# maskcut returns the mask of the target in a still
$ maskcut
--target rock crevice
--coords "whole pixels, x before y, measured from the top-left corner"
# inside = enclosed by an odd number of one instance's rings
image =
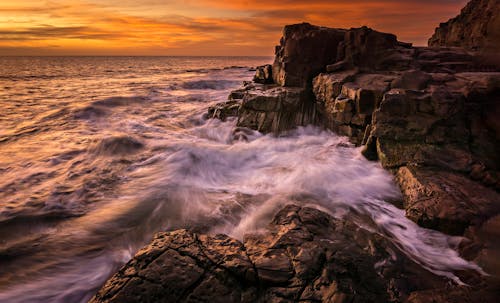
[[[157,234],[151,244],[139,251],[133,259],[108,281],[91,302],[300,302],[413,302],[410,298],[440,287],[446,287],[447,281],[426,271],[403,254],[388,240],[347,221],[336,219],[318,209],[289,205],[277,213],[265,233],[247,234],[241,242],[225,235],[200,235],[184,230]],[[460,292],[463,288],[455,285],[455,291]]]

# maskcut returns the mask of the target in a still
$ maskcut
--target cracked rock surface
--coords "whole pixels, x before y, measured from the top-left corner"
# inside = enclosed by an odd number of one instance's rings
[[[478,298],[489,303],[494,293],[481,292],[479,298],[475,289],[451,286],[450,282],[423,269],[403,254],[382,236],[357,226],[349,220],[339,220],[317,209],[288,205],[277,213],[265,233],[247,234],[242,242],[225,235],[203,235],[184,230],[158,233],[151,244],[139,251],[134,258],[109,280],[90,302],[317,302],[419,302],[444,297],[441,290],[445,287],[451,292],[446,297],[458,298],[466,292],[472,303]],[[478,280],[477,276],[466,282]],[[447,302],[443,299],[435,302]]]

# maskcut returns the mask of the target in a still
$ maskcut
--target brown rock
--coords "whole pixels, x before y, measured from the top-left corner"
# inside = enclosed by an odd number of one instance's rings
[[[325,66],[336,62],[338,45],[344,38],[345,30],[315,26],[307,23],[301,24],[289,25],[285,26],[281,40],[280,45],[276,47],[276,55],[273,67],[273,74],[274,82],[282,86],[294,86],[303,87],[310,86],[310,80],[321,72],[325,71]]]
[[[402,74],[400,78],[397,79],[392,82],[392,88],[400,88],[414,90],[421,90],[425,89],[433,77],[427,73],[423,72],[419,70],[410,70],[412,71],[407,71]]]
[[[446,22],[439,25],[434,34],[429,40],[429,46],[456,46],[465,48],[471,50],[483,52],[486,56],[492,56],[493,63],[500,63],[498,53],[500,50],[500,1],[496,0],[472,0],[465,6],[457,17],[453,18]]]
[[[359,68],[362,71],[389,70],[397,70],[406,69],[410,66],[412,59],[413,51],[409,45],[398,41],[395,35],[391,34],[383,33],[373,30],[367,27],[353,28],[346,32],[344,40],[339,46],[339,55],[336,61],[345,61],[347,66]]]
[[[440,230],[452,234],[462,234],[468,225],[478,225],[500,211],[500,194],[477,183],[461,175],[444,171],[413,167],[401,167],[398,171],[396,178],[402,189],[405,201],[405,206],[408,217],[423,226]]]
[[[253,79],[254,82],[262,84],[271,84],[275,82],[273,82],[272,71],[272,65],[268,64],[267,65],[259,66],[256,69],[256,73]]]
[[[229,117],[234,117],[238,116],[239,108],[240,110],[241,103],[240,101],[232,100],[230,101],[222,102],[208,108],[208,117],[211,118],[215,118],[224,121]]]
[[[434,287],[443,287],[445,281],[427,272],[408,258],[385,238],[359,227],[350,221],[341,221],[315,209],[288,205],[277,213],[265,233],[246,235],[243,243],[223,235],[210,236],[197,234],[184,230],[158,234],[150,245],[145,247],[128,263],[106,283],[90,302],[249,302],[318,302],[399,302],[405,300],[412,291],[421,291]]]
[[[247,91],[243,99],[243,102],[239,111],[237,125],[240,127],[246,127],[266,133],[272,132],[277,133],[295,128],[297,126],[312,123],[314,118],[314,105],[310,100],[309,95],[305,89],[296,87],[291,87],[261,86]]]

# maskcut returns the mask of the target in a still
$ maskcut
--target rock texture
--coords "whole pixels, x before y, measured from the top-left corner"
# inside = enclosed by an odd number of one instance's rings
[[[480,298],[482,302],[494,302],[494,294],[473,280],[479,277],[472,275],[467,282],[475,284],[472,288],[446,285],[446,281],[424,270],[404,255],[386,239],[344,220],[338,220],[316,209],[289,205],[276,214],[265,234],[247,234],[242,242],[223,235],[208,236],[181,230],[157,234],[152,243],[138,252],[135,257],[107,282],[91,302],[301,302],[423,302],[443,295],[442,290],[447,287],[446,296],[458,299],[466,293],[470,298],[461,302],[474,302]]]
[[[470,50],[486,52],[492,55],[495,53],[497,57],[500,50],[500,0],[472,0],[465,6],[457,17],[453,18],[446,22],[439,25],[434,34],[429,40],[429,46],[449,46],[462,47]]]
[[[256,73],[253,79],[254,83],[268,84],[272,84],[274,80],[273,81],[272,70],[272,65],[268,64],[269,65],[258,66],[256,69]]]
[[[307,23],[289,25],[285,26],[279,46],[276,46],[275,55],[275,60],[273,64],[273,78],[275,83],[281,86],[304,87],[308,86],[313,77],[325,69],[326,65],[334,63],[337,59],[338,45],[344,38],[345,30],[315,26]]]
[[[492,65],[485,65],[482,55],[471,51],[485,46],[477,40],[457,40],[452,47],[415,47],[398,41],[395,35],[378,32],[366,27],[346,29],[329,29],[304,23],[285,27],[273,66],[274,84],[250,84],[235,92],[239,97],[238,126],[276,134],[301,125],[316,124],[350,138],[353,143],[363,146],[363,153],[367,158],[380,161],[383,167],[393,170],[403,191],[407,216],[423,226],[454,234],[462,234],[469,225],[478,225],[500,212],[500,125],[498,118],[500,111],[500,69]],[[449,22],[450,29],[459,26],[481,33],[482,41],[498,41],[495,30],[477,30],[466,22],[478,23],[488,29],[500,10],[497,1],[470,1],[459,17]],[[476,42],[474,48],[467,43]],[[481,198],[473,197],[481,192]],[[266,75],[258,70],[257,75]]]

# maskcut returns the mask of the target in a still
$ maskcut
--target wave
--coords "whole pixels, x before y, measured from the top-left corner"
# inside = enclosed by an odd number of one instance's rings
[[[361,154],[359,149],[353,147],[346,138],[312,127],[299,128],[285,137],[276,137],[269,135],[256,135],[249,131],[246,140],[232,140],[234,122],[219,124],[218,135],[202,131],[206,127],[214,127],[210,123],[195,130],[209,139],[197,144],[187,143],[178,145],[175,152],[171,152],[163,158],[160,171],[149,171],[150,175],[159,188],[169,183],[177,193],[170,191],[170,195],[177,195],[185,217],[200,217],[199,212],[206,213],[213,212],[206,203],[209,196],[218,193],[221,200],[228,199],[238,194],[269,197],[263,202],[246,206],[243,219],[218,226],[214,225],[212,231],[226,233],[241,239],[245,233],[260,230],[280,208],[289,203],[301,204],[322,209],[337,217],[351,216],[359,224],[390,239],[400,250],[429,271],[461,283],[453,271],[472,270],[482,272],[479,267],[461,258],[455,250],[458,238],[422,228],[405,217],[404,211],[386,201],[400,201],[402,197],[390,174],[377,163],[366,160]]]

